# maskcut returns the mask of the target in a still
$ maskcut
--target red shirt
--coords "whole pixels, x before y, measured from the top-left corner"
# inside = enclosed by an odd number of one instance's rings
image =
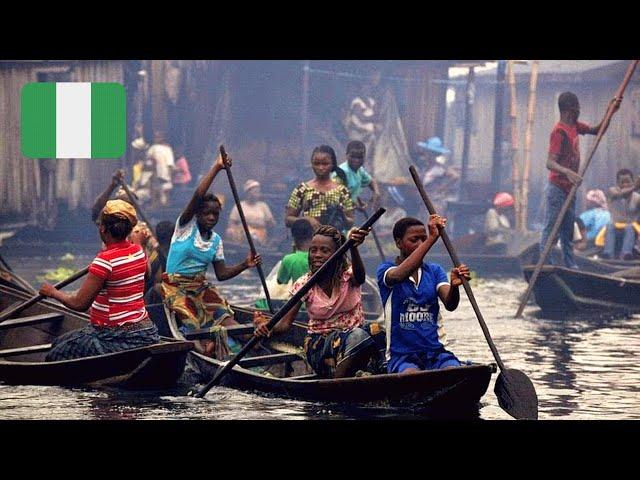
[[[549,152],[558,155],[558,163],[562,166],[566,167],[577,173],[579,169],[580,162],[579,139],[578,135],[585,135],[590,129],[589,125],[579,122],[572,126],[558,122],[553,129],[551,133],[550,140]],[[549,174],[549,182],[552,183],[568,193],[573,185],[568,178],[564,174],[551,170]]]
[[[92,324],[100,326],[114,326],[141,321],[148,317],[143,298],[144,290],[144,280],[147,262],[146,255],[140,246],[126,240],[110,245],[100,252],[89,267],[89,272],[105,280],[104,286],[95,299],[90,309],[90,319]]]

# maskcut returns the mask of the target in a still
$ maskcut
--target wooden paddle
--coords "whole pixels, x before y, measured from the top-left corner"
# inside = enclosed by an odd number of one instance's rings
[[[538,401],[536,392],[532,382],[523,372],[515,369],[507,369],[501,359],[476,301],[470,285],[466,279],[462,276],[462,283],[487,341],[501,372],[498,377],[494,388],[500,407],[516,419],[538,419]],[[426,207],[430,214],[435,214],[436,212],[422,185],[415,167],[411,165],[410,172]],[[455,267],[458,267],[461,263],[445,229],[439,228],[440,236],[445,245]]]
[[[375,231],[372,227],[371,231],[373,238],[380,256],[382,262],[383,260],[383,263],[386,259],[380,242]],[[366,208],[362,208],[361,212],[362,212],[365,217],[366,218],[370,217],[369,216],[367,211]]]
[[[250,249],[252,256],[258,255],[245,217],[230,166],[226,165],[227,161],[227,154],[223,145],[220,145],[220,153],[225,163],[226,167],[225,169],[239,215]],[[265,277],[261,264],[256,266],[258,272],[265,295],[270,313],[274,313],[275,311],[272,304]]]
[[[530,277],[528,286],[524,296],[515,315],[516,318],[521,317],[525,307],[545,261],[556,241],[556,236],[570,205],[574,198],[578,188],[578,185],[573,184],[561,209],[556,219],[555,223],[544,247],[532,276]],[[615,112],[615,101],[612,101],[609,106],[601,124],[594,143],[585,163],[580,167],[579,176],[583,177],[586,170],[606,130],[608,123]],[[629,66],[625,76],[613,100],[621,99],[624,92],[637,66],[639,60],[633,60]]]
[[[354,241],[349,239],[318,269],[301,289],[294,295],[275,313],[267,324],[267,328],[272,329],[302,298],[321,278],[334,262],[344,255],[348,249],[352,247]],[[201,398],[214,386],[218,384],[223,376],[236,365],[255,344],[262,339],[254,335],[239,352],[216,373],[212,380],[200,389],[194,396]],[[360,228],[363,229],[368,229],[375,223],[386,210],[380,207],[373,216],[368,219]]]
[[[34,293],[36,292],[35,288],[30,284],[23,278],[13,271],[13,270],[0,254],[0,261],[4,266],[9,275],[13,278],[15,282],[29,292]]]
[[[146,223],[152,236],[153,236],[156,241],[158,245],[156,251],[162,263],[166,266],[166,257],[162,251],[160,247],[160,243],[157,238],[152,228],[151,223],[147,219],[142,210],[134,195],[124,181],[118,178],[118,183],[122,186],[130,200],[131,203],[137,211],[139,216],[142,221]]]
[[[23,303],[0,313],[0,323],[10,318],[14,315],[21,312],[45,298],[46,297],[38,293]],[[82,277],[88,273],[90,267],[85,267],[85,268],[73,274],[66,279],[54,285],[55,289],[60,289]]]

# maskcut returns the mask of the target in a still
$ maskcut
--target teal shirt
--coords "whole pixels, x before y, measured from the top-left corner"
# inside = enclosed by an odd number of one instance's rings
[[[353,171],[349,166],[347,161],[338,166],[346,173],[347,181],[347,187],[351,195],[351,199],[355,202],[362,192],[362,189],[370,185],[372,180],[371,175],[362,167],[359,168],[357,172]],[[333,173],[333,178],[337,177],[335,173]]]
[[[310,271],[308,260],[308,252],[304,251],[296,251],[296,252],[286,255],[283,259],[277,275],[277,282],[280,284],[286,284],[291,280],[295,282],[298,278]]]
[[[166,273],[171,274],[179,274],[189,276],[193,276],[200,273],[205,273],[209,263],[216,261],[224,260],[223,245],[220,236],[213,231],[210,240],[204,240],[200,234],[195,214],[190,221],[184,226],[180,226],[178,218],[170,246],[167,262]]]

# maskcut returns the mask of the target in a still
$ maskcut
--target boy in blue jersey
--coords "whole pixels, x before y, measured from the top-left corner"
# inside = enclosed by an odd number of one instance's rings
[[[385,261],[377,267],[377,277],[386,320],[388,373],[408,373],[448,367],[460,366],[461,362],[450,352],[445,349],[439,337],[438,330],[439,306],[438,297],[449,312],[455,310],[459,303],[459,287],[462,283],[462,277],[469,279],[469,268],[463,264],[451,270],[451,283],[447,278],[446,273],[440,265],[424,262],[424,257],[439,236],[438,226],[446,226],[446,219],[438,215],[431,215],[428,224],[428,234],[423,221],[410,217],[402,218],[394,225],[393,236],[401,255],[393,261]]]

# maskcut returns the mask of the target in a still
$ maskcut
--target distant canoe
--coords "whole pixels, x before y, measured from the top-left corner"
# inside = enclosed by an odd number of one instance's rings
[[[134,389],[164,389],[174,385],[183,372],[188,352],[193,346],[193,342],[164,338],[160,344],[103,355],[45,363],[44,358],[51,346],[51,342],[59,335],[86,326],[88,315],[72,311],[54,301],[44,300],[25,310],[19,318],[10,319],[0,323],[0,381],[9,384],[32,385],[60,385],[67,386],[84,385],[99,386],[106,385]],[[0,285],[0,310],[28,299],[33,295],[3,281]]]
[[[533,292],[537,303],[546,317],[553,318],[563,318],[586,313],[601,315],[622,315],[631,313],[640,312],[640,281],[598,274],[549,265],[544,265],[534,287]],[[525,265],[523,269],[525,278],[528,282],[536,265]]]
[[[531,240],[531,236],[521,240],[506,254],[488,254],[482,253],[484,248],[484,236],[480,234],[471,234],[453,240],[458,252],[461,261],[469,266],[472,271],[484,275],[496,274],[501,275],[520,275],[523,259],[531,258],[533,250],[537,248],[536,240]],[[360,253],[368,276],[374,277],[378,266],[382,261],[377,250],[370,245],[365,244]],[[425,258],[428,262],[440,264],[446,270],[453,266],[451,259],[441,242],[437,242],[427,254]],[[230,264],[241,262],[245,259],[248,252],[248,246],[224,241],[225,257]],[[285,255],[290,252],[279,251],[273,248],[257,249],[262,257],[265,271],[269,271]],[[392,260],[399,254],[394,247],[393,251],[385,251],[388,260]]]
[[[620,271],[640,266],[640,262],[636,260],[630,260],[628,261],[616,259],[607,259],[597,258],[593,253],[574,250],[574,259],[580,270],[587,272],[608,275]],[[532,248],[528,249],[521,257],[522,265],[535,265],[539,258],[539,245],[537,244]],[[551,253],[559,260],[555,263],[561,264],[560,259],[562,255],[560,248],[554,247]],[[548,257],[545,263],[551,265],[551,261]]]

